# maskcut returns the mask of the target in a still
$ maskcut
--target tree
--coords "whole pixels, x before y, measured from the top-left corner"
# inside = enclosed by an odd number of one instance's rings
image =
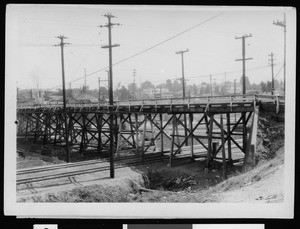
[[[214,91],[215,95],[220,95],[220,86],[216,84],[215,86],[214,84]]]
[[[267,84],[265,82],[261,81],[260,86],[261,92],[265,92],[267,87]]]
[[[220,93],[221,95],[225,95],[227,92],[227,86],[225,83],[221,85],[220,88]]]
[[[172,91],[172,86],[173,88],[172,81],[169,79],[167,79],[166,82],[166,88],[170,91]]]
[[[198,89],[196,85],[197,84],[193,84],[192,87],[192,91],[194,96],[197,96],[198,94]]]
[[[115,96],[116,96],[118,100],[123,101],[128,101],[132,96],[129,91],[126,87],[122,86],[122,87],[115,90]]]
[[[135,83],[131,83],[128,85],[128,89],[133,98],[134,99],[135,99],[137,91],[137,87]]]
[[[249,91],[250,87],[251,83],[250,84],[249,77],[246,76],[245,79],[246,85],[245,83],[246,87],[246,93],[248,88]],[[243,87],[243,76],[242,75],[240,79],[240,83]]]
[[[150,89],[148,88],[152,89],[150,88],[155,88],[155,87],[150,81],[146,81],[141,84],[141,89]]]
[[[181,83],[178,82],[178,80],[175,80],[173,83],[172,91],[175,93],[177,93],[182,90],[182,86]]]

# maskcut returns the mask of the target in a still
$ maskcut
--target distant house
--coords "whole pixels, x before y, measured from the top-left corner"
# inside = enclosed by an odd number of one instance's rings
[[[85,94],[80,94],[76,96],[73,98],[76,103],[98,103],[98,98],[95,97],[91,95],[87,94],[83,93]]]
[[[50,95],[50,99],[49,102],[63,102],[63,96],[59,95]]]

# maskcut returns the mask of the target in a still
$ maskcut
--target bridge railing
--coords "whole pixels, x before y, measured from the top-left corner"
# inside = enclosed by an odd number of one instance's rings
[[[122,107],[123,106],[131,106],[154,105],[180,105],[203,104],[212,104],[216,103],[220,104],[224,103],[228,103],[232,104],[237,103],[249,103],[253,102],[257,100],[261,100],[265,102],[272,102],[277,103],[275,102],[284,103],[285,101],[285,96],[265,95],[259,95],[253,94],[255,95],[236,95],[214,96],[201,96],[197,97],[175,98],[169,98],[147,99],[138,100],[118,101],[114,101],[114,106]],[[20,109],[45,108],[51,108],[51,107],[55,108],[64,107],[62,102],[50,103],[30,106],[26,105],[19,105],[16,107]],[[73,108],[80,107],[109,107],[109,102],[103,102],[99,103],[67,103],[67,107],[75,107]]]
[[[180,105],[197,104],[230,103],[243,103],[252,102],[255,100],[255,96],[251,95],[230,95],[226,96],[201,96],[197,97],[175,98],[170,98],[148,99],[139,100],[117,101],[114,102],[114,106],[130,106],[153,105]],[[98,107],[109,106],[109,102],[103,102],[99,103],[67,103],[67,107]],[[63,107],[63,104],[60,102],[53,103],[52,103],[29,106],[23,105],[18,105],[17,108],[41,108],[45,107],[49,108],[54,107]]]

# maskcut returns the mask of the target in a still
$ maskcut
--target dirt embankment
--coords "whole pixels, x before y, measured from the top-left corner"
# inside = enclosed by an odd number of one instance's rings
[[[257,164],[258,162],[262,163],[263,162],[274,157],[278,149],[279,149],[284,146],[284,139],[285,133],[284,126],[284,122],[279,122],[274,118],[272,113],[266,113],[260,112],[258,121],[257,144],[256,160]]]

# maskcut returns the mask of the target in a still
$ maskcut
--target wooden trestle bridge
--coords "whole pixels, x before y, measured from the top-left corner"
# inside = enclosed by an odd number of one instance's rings
[[[68,133],[66,134],[64,110],[62,105],[43,105],[35,107],[17,107],[18,128],[17,132],[18,138],[33,138],[34,142],[40,141],[44,144],[48,144],[65,146],[68,138],[71,152],[76,150],[83,154],[90,150],[96,150],[101,158],[110,153],[110,128],[113,128],[115,151],[115,157],[119,156],[123,149],[131,150],[137,156],[143,158],[154,145],[159,153],[169,155],[169,163],[171,167],[173,159],[184,149],[188,149],[190,158],[195,158],[194,150],[198,147],[204,148],[207,166],[222,152],[223,162],[235,162],[232,158],[232,147],[236,147],[245,154],[245,161],[250,164],[254,162],[255,142],[258,111],[257,107],[263,103],[275,104],[276,110],[281,108],[284,97],[267,96],[259,98],[255,95],[245,96],[238,95],[234,96],[199,97],[187,98],[158,99],[123,102],[117,102],[112,106],[105,104],[67,104],[67,117]],[[109,119],[112,114],[115,125],[110,126]]]

